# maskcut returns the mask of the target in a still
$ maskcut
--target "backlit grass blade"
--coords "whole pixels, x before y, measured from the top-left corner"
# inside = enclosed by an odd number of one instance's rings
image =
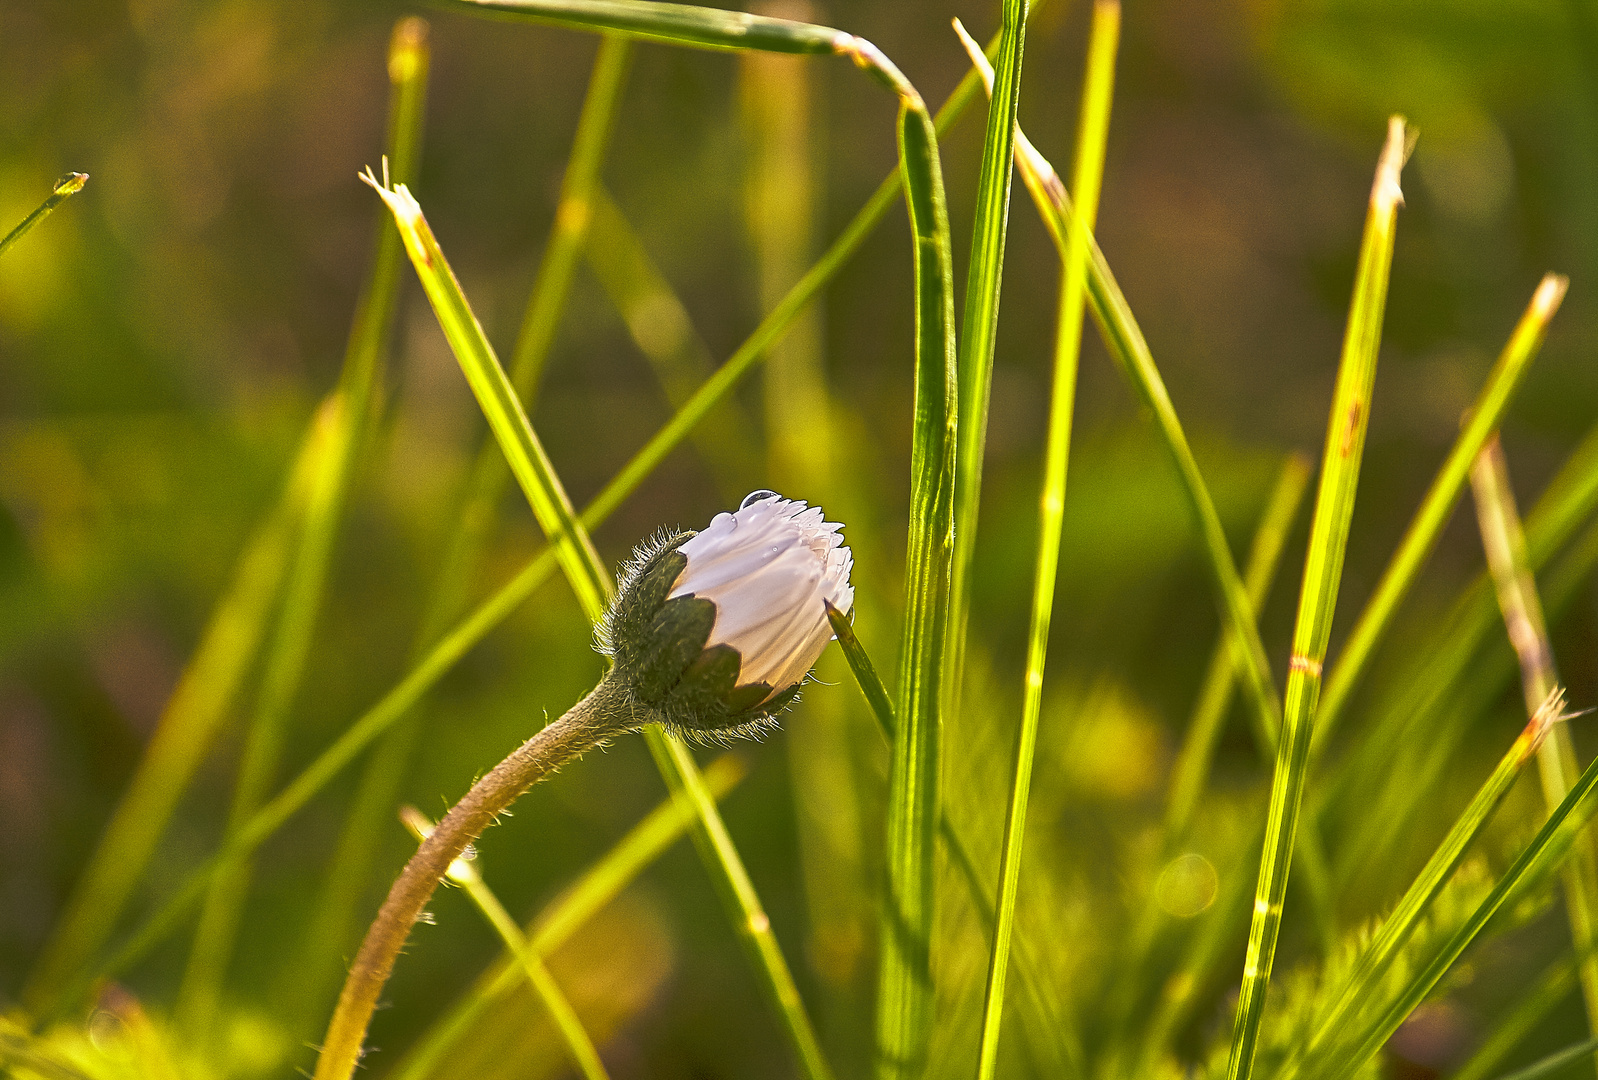
[[[475,860],[456,859],[449,868],[448,880],[460,885],[515,959],[532,989],[548,1011],[566,1045],[573,1064],[586,1080],[608,1080],[608,1076],[594,1044],[567,998],[537,952],[531,950],[521,929],[483,879]],[[413,807],[402,807],[401,818],[419,841],[427,838],[434,824]]]
[[[1404,120],[1394,117],[1376,170],[1322,462],[1322,470],[1292,647],[1287,695],[1250,934],[1228,1068],[1228,1080],[1246,1080],[1251,1075],[1279,929],[1305,779],[1315,707],[1357,489],[1385,305],[1398,204],[1402,201],[1399,178],[1408,149]]]
[[[945,673],[946,701],[957,712],[971,588],[970,576],[974,556],[1002,278],[1027,15],[1026,0],[1004,0],[999,53],[989,93],[990,100],[978,183],[971,250],[964,298],[959,357],[959,443],[956,460],[955,537],[951,592],[951,662]]]
[[[363,920],[358,909],[367,895],[382,836],[392,820],[398,792],[424,718],[415,713],[385,738],[362,774],[306,937],[301,962],[293,973],[294,993],[283,996],[300,1004],[303,1024],[319,1025],[345,966],[327,961],[349,955]],[[522,401],[530,401],[536,390],[587,231],[599,173],[626,78],[631,43],[607,37],[599,47],[563,181],[554,221],[524,317],[511,374]],[[504,457],[491,438],[481,444],[454,512],[455,528],[448,539],[412,649],[413,662],[425,655],[467,608],[485,548],[495,532],[509,476]]]
[[[1574,1044],[1547,1056],[1524,1068],[1502,1076],[1499,1080],[1539,1080],[1562,1072],[1566,1067],[1585,1060],[1590,1063],[1598,1052],[1598,1037]]]
[[[1052,611],[1054,605],[1078,365],[1081,347],[1088,236],[1095,224],[1107,142],[1121,14],[1119,0],[1096,0],[1093,10],[1073,177],[1076,206],[1061,272],[1052,392],[1047,436],[1021,717],[1002,841],[996,915],[984,1003],[977,1072],[978,1080],[989,1080],[995,1073],[1003,1016],[1011,937],[1013,932]],[[1003,118],[1013,136],[1015,127],[1013,112]],[[1010,153],[1002,161],[1008,174]],[[1002,65],[998,87],[1004,86]]]
[[[394,213],[412,259],[449,342],[510,465],[556,553],[590,621],[598,623],[615,588],[584,527],[580,523],[510,385],[416,203],[405,188],[386,189],[375,186]],[[654,724],[644,728],[645,738],[669,787],[692,804],[698,817],[694,837],[715,883],[733,910],[735,927],[746,942],[757,973],[770,996],[807,1076],[820,1080],[831,1077],[790,973],[746,872],[689,751]]]
[[[644,870],[679,839],[695,819],[694,809],[672,796],[648,814],[585,873],[564,890],[522,929],[528,955],[541,961],[561,947],[584,923],[618,896]],[[514,990],[525,976],[513,956],[490,967],[452,1009],[428,1028],[396,1067],[393,1080],[425,1080],[469,1033],[492,1006]],[[723,753],[703,770],[704,780],[713,797],[718,801],[747,776],[747,762],[736,753]]]
[[[351,481],[366,446],[381,392],[387,348],[398,304],[402,248],[392,222],[381,220],[371,270],[357,306],[337,390],[327,410],[329,453],[311,491],[284,590],[282,608],[265,656],[259,696],[249,726],[227,822],[228,834],[237,832],[267,799],[276,781],[289,721],[310,652]],[[219,996],[230,962],[252,876],[249,861],[240,857],[213,877],[174,1010],[178,1022],[195,1038],[214,1029]],[[428,68],[427,23],[414,17],[398,21],[391,37],[388,60],[391,89],[387,150],[401,180],[414,176],[419,160]]]
[[[1318,753],[1341,717],[1344,706],[1366,670],[1369,659],[1391,623],[1392,618],[1428,558],[1461,495],[1473,461],[1491,434],[1498,429],[1531,363],[1536,356],[1568,287],[1568,278],[1546,274],[1482,388],[1461,431],[1330,670],[1318,708],[1312,753]]]
[[[1247,689],[1256,726],[1264,745],[1274,746],[1282,709],[1247,595],[1211,497],[1145,339],[1099,247],[1090,234],[1090,259],[1087,282],[1089,307],[1105,345],[1150,413],[1175,467],[1197,524],[1209,571],[1216,585],[1223,618],[1243,647],[1235,662]],[[1063,259],[1067,250],[1073,211],[1064,185],[1054,168],[1018,128],[1014,155],[1023,179]],[[977,71],[991,87],[994,69],[957,21],[955,26]]]
[[[1486,443],[1470,469],[1484,549],[1509,638],[1520,662],[1524,694],[1529,712],[1535,709],[1532,703],[1557,693],[1558,683],[1553,652],[1537,586],[1528,562],[1525,539],[1500,441],[1495,436]],[[1590,1030],[1598,1031],[1598,957],[1594,957],[1595,920],[1598,916],[1598,870],[1590,837],[1579,840],[1563,874],[1566,909],[1576,953],[1589,957],[1579,968]],[[1550,810],[1560,802],[1580,772],[1569,729],[1562,726],[1539,748],[1539,769],[1545,802]]]
[[[1353,1049],[1341,1054],[1324,1075],[1334,1080],[1349,1080],[1381,1047],[1398,1027],[1435,987],[1447,971],[1499,910],[1514,896],[1518,896],[1523,883],[1540,881],[1559,866],[1598,805],[1591,797],[1598,786],[1598,762],[1594,760],[1486,898],[1440,950],[1406,985],[1396,1000],[1350,1042]]]
[[[1483,785],[1450,827],[1449,832],[1371,940],[1361,951],[1330,1008],[1319,1021],[1307,1050],[1309,1057],[1305,1069],[1313,1072],[1340,1052],[1348,1028],[1379,993],[1382,981],[1457,869],[1469,849],[1511,789],[1525,764],[1545,743],[1550,731],[1563,730],[1565,700],[1562,690],[1553,688]],[[1282,1074],[1283,1080],[1296,1074],[1291,1068]]]
[[[552,549],[533,557],[508,581],[457,624],[406,675],[267,804],[222,854],[230,856],[251,851],[290,819],[377,738],[398,722],[449,669],[533,594],[557,567]],[[583,524],[591,530],[606,520],[718,405],[727,399],[739,380],[781,339],[794,320],[860,248],[902,192],[902,178],[898,170],[886,178],[816,264],[717,371],[595,496],[583,513]],[[176,927],[195,902],[216,863],[215,858],[195,872],[95,970],[95,975],[123,972]],[[978,76],[972,72],[941,106],[933,126],[944,131],[964,114],[979,87]],[[88,979],[80,977],[70,993],[81,996]],[[1035,0],[1034,11],[1047,0]]]
[[[89,179],[88,174],[73,172],[62,176],[54,186],[51,194],[0,241],[0,255],[2,255],[68,198],[82,189]]]

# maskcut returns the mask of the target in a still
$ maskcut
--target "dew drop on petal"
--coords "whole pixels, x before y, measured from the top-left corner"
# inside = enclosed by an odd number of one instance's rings
[[[738,509],[742,510],[748,508],[753,504],[768,499],[780,499],[781,497],[777,492],[767,489],[760,489],[752,492],[743,499]]]

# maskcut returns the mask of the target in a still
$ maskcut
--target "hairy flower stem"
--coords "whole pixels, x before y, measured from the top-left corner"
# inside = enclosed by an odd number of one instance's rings
[[[454,859],[524,792],[547,775],[609,737],[633,730],[651,718],[633,703],[624,686],[607,676],[568,712],[536,734],[480,779],[437,825],[403,869],[366,934],[343,987],[318,1059],[315,1080],[348,1080],[358,1062],[367,1028],[382,990],[411,929]]]

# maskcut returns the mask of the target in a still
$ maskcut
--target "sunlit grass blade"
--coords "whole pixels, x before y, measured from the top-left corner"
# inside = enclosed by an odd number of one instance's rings
[[[1547,624],[1527,555],[1526,543],[1500,440],[1494,436],[1481,450],[1470,471],[1483,545],[1508,635],[1520,662],[1524,695],[1529,711],[1534,711],[1533,702],[1558,692],[1558,680]],[[1598,1031],[1598,957],[1594,957],[1595,920],[1598,916],[1598,869],[1590,836],[1578,842],[1563,875],[1566,911],[1576,952],[1589,958],[1579,968],[1590,1031]],[[1539,770],[1545,802],[1550,810],[1559,804],[1580,772],[1574,745],[1568,729],[1562,726],[1539,748]]]
[[[1463,860],[1467,852],[1508,793],[1533,753],[1543,746],[1550,731],[1563,730],[1565,694],[1555,686],[1533,714],[1528,723],[1474,797],[1450,827],[1449,832],[1359,956],[1329,1008],[1319,1020],[1309,1045],[1302,1049],[1309,1055],[1305,1070],[1312,1072],[1341,1052],[1345,1034],[1363,1009],[1378,997],[1381,982]],[[1284,1080],[1296,1074],[1291,1067],[1280,1074]]]
[[[0,241],[0,255],[2,255],[68,198],[84,188],[89,178],[88,174],[73,172],[62,176],[54,186],[51,194]]]
[[[1540,882],[1559,866],[1598,805],[1591,797],[1598,786],[1598,760],[1590,765],[1490,893],[1434,957],[1408,981],[1394,1002],[1351,1040],[1349,1047],[1323,1074],[1334,1080],[1346,1080],[1356,1074],[1428,995],[1463,952],[1510,899],[1521,894],[1521,885]]]
[[[648,814],[588,870],[546,906],[522,931],[528,955],[541,961],[557,950],[586,922],[618,896],[647,867],[681,838],[695,819],[694,809],[672,796]],[[491,966],[450,1010],[427,1029],[394,1070],[394,1080],[425,1080],[495,1004],[505,998],[525,976],[513,956]],[[747,762],[736,753],[723,753],[703,769],[704,780],[713,797],[718,801],[747,776]]]
[[[1333,731],[1353,690],[1357,687],[1376,648],[1430,554],[1461,495],[1473,461],[1489,437],[1498,429],[1547,333],[1548,326],[1567,290],[1568,280],[1560,275],[1546,274],[1480,391],[1460,434],[1432,482],[1396,550],[1329,671],[1318,708],[1312,754],[1319,751]]]
[[[490,426],[591,623],[601,620],[614,586],[531,427],[510,384],[414,199],[404,187],[389,190],[372,182],[394,214],[412,260],[446,336]],[[789,970],[741,860],[689,751],[654,724],[644,728],[646,741],[669,787],[692,804],[697,814],[695,841],[745,943],[757,974],[770,997],[806,1075],[820,1080],[831,1076]],[[343,1075],[343,1064],[323,1053],[317,1075]]]
[[[1281,705],[1247,595],[1213,501],[1147,343],[1099,247],[1089,234],[1088,304],[1105,346],[1149,411],[1175,467],[1196,522],[1206,558],[1206,566],[1214,578],[1223,618],[1243,648],[1235,662],[1249,695],[1252,715],[1263,745],[1274,747],[1281,714]],[[1068,194],[1054,167],[1017,129],[1014,156],[1026,186],[1063,259],[1067,252],[1073,212]],[[995,76],[992,67],[958,21],[954,25],[978,73],[990,87]]]
[[[297,813],[374,740],[402,720],[428,690],[464,656],[533,594],[556,569],[553,550],[545,550],[528,561],[514,576],[452,628],[405,676],[274,797],[220,855],[229,857],[251,851]],[[882,183],[818,261],[732,355],[598,493],[583,512],[583,524],[591,530],[605,521],[717,406],[726,401],[736,385],[786,332],[794,320],[858,251],[902,192],[902,173],[894,171]],[[192,906],[218,862],[215,857],[185,880],[92,974],[112,974],[124,971],[175,928]],[[961,82],[937,113],[934,129],[944,131],[963,115],[976,94],[980,81],[974,72]],[[80,975],[70,993],[81,996],[89,979]],[[1047,1],[1036,0],[1034,12]]]
[[[291,540],[302,517],[313,477],[321,470],[326,451],[325,426],[313,423],[305,436],[283,496],[248,541],[197,645],[119,802],[22,991],[23,1005],[39,1018],[55,1012],[67,987],[81,976],[112,933],[173,814],[228,715],[265,635],[287,572]]]
[[[537,952],[531,949],[521,929],[486,883],[475,860],[454,860],[448,871],[449,880],[461,886],[511,954],[555,1023],[574,1065],[585,1080],[608,1080],[608,1076],[594,1044],[567,998]],[[419,841],[427,838],[434,824],[412,806],[401,808],[401,819]]]
[[[291,713],[308,659],[348,495],[381,394],[385,356],[398,305],[402,248],[392,221],[380,219],[372,266],[357,306],[337,390],[325,412],[330,450],[312,488],[291,562],[278,621],[265,654],[261,687],[247,735],[227,823],[227,833],[236,833],[267,799],[276,780]],[[214,1029],[220,991],[230,962],[252,874],[248,860],[239,858],[213,876],[175,1008],[176,1020],[195,1038]],[[398,21],[391,37],[388,60],[391,88],[388,146],[390,165],[407,170],[399,178],[412,177],[419,161],[428,65],[427,23],[414,17]]]
[[[960,335],[959,372],[959,443],[956,460],[955,535],[950,608],[951,627],[950,664],[945,673],[946,699],[952,711],[958,709],[982,479],[994,353],[1000,301],[1027,15],[1026,0],[1003,0],[1000,46],[989,92],[989,106],[981,164]]]
[[[1283,721],[1242,984],[1228,1067],[1228,1080],[1246,1080],[1251,1074],[1279,930],[1307,767],[1314,713],[1358,483],[1386,298],[1398,204],[1402,201],[1399,178],[1408,149],[1404,120],[1394,117],[1376,170],[1327,435],[1295,630]]]
[[[1083,319],[1088,236],[1095,224],[1107,142],[1121,14],[1119,0],[1095,0],[1089,41],[1073,177],[1076,207],[1061,270],[1053,380],[1040,501],[1038,539],[1020,721],[1002,842],[995,924],[985,994],[977,1071],[978,1080],[989,1080],[995,1073],[1002,1025],[1011,937],[1014,929],[1028,805],[1057,575]],[[1015,127],[1013,111],[1002,117],[1013,137]],[[1002,163],[1009,173],[1009,146]],[[1002,64],[997,87],[1004,87]]]
[[[330,1000],[331,981],[343,978],[343,965],[328,960],[347,955],[360,928],[359,908],[371,883],[372,870],[423,720],[415,713],[385,738],[362,774],[306,938],[292,999],[299,1003],[307,1021],[318,1025]],[[525,313],[510,375],[524,403],[535,393],[586,234],[598,178],[626,76],[631,43],[607,37],[600,45],[581,113],[552,228]],[[421,659],[467,608],[485,548],[494,533],[509,476],[503,456],[491,438],[480,447],[452,518],[458,523],[449,538],[412,649],[412,662]]]
[[[1549,1055],[1530,1065],[1501,1077],[1500,1080],[1539,1080],[1563,1072],[1566,1067],[1586,1060],[1591,1061],[1598,1052],[1598,1037],[1575,1044]]]

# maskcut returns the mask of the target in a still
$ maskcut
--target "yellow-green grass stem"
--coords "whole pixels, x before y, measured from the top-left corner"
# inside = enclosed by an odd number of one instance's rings
[[[1484,550],[1507,632],[1520,664],[1528,712],[1536,711],[1533,702],[1558,692],[1557,671],[1543,607],[1528,560],[1525,537],[1500,440],[1495,436],[1481,449],[1470,472]],[[1579,841],[1562,874],[1567,914],[1575,950],[1589,958],[1579,968],[1590,1032],[1598,1032],[1598,957],[1593,956],[1598,905],[1598,869],[1590,836]],[[1549,810],[1558,805],[1580,772],[1570,731],[1562,726],[1539,749],[1539,772],[1545,802]]]
[[[1409,148],[1405,121],[1394,117],[1376,170],[1329,423],[1292,648],[1287,693],[1253,913],[1228,1066],[1228,1080],[1247,1080],[1251,1075],[1280,926],[1307,769],[1315,707],[1358,484],[1385,305],[1398,207],[1402,200],[1399,178]]]
[[[985,994],[977,1067],[978,1080],[989,1080],[995,1074],[1004,1009],[1011,939],[1014,931],[1029,795],[1040,715],[1051,620],[1055,598],[1074,406],[1084,318],[1088,236],[1095,225],[1107,143],[1121,18],[1120,0],[1096,0],[1093,8],[1072,184],[1076,205],[1061,271],[1051,399],[1039,509],[1038,539],[1020,721],[1002,841],[995,924]]]
[[[523,956],[543,962],[571,938],[586,922],[607,905],[686,832],[696,817],[692,808],[674,797],[668,797],[630,830],[609,851],[547,905],[522,930],[525,952],[502,958],[487,969],[447,1013],[434,1021],[394,1068],[393,1080],[423,1080],[433,1074],[495,1003],[501,1001],[525,980],[520,961]],[[713,798],[719,801],[748,775],[748,764],[738,753],[728,751],[711,761],[702,772]]]
[[[506,457],[588,618],[597,625],[615,587],[522,409],[518,399],[417,204],[404,187],[388,190],[367,176],[393,212],[412,261],[452,349]],[[746,946],[757,975],[774,1006],[807,1077],[826,1080],[832,1076],[763,909],[692,756],[683,745],[652,724],[644,728],[645,739],[670,789],[693,804],[697,814],[696,843],[719,891],[732,907],[735,925]],[[342,1038],[332,1052],[324,1050],[317,1073],[319,1080],[346,1077],[360,1042]],[[344,997],[330,1024],[329,1032],[364,1032],[371,1010],[363,995],[347,999],[367,1016],[354,1015],[344,1008]]]
[[[382,390],[386,354],[398,305],[402,247],[391,220],[379,220],[372,266],[358,302],[336,393],[327,411],[329,453],[312,489],[291,562],[281,607],[266,654],[259,695],[250,722],[227,821],[227,832],[236,832],[269,797],[279,769],[291,712],[302,682],[348,496]],[[194,1038],[213,1029],[220,996],[234,948],[252,876],[249,860],[241,857],[213,876],[174,1010],[179,1024]],[[419,163],[429,60],[426,21],[412,17],[399,20],[391,35],[387,64],[391,87],[387,137],[388,164],[400,181],[413,179]]]
[[[89,178],[86,173],[70,172],[58,179],[48,197],[5,236],[0,242],[0,255],[2,255],[49,215],[65,200],[83,189]]]
[[[1550,273],[1543,278],[1467,414],[1460,433],[1428,489],[1423,500],[1331,668],[1318,708],[1312,754],[1318,754],[1335,728],[1354,689],[1359,685],[1371,658],[1401,604],[1425,564],[1464,489],[1473,462],[1490,436],[1498,429],[1540,348],[1568,287],[1568,278]]]
[[[608,1080],[608,1074],[595,1046],[568,999],[538,953],[529,948],[525,935],[484,879],[475,858],[462,858],[452,861],[447,874],[448,880],[460,886],[517,962],[530,986],[554,1022],[574,1065],[584,1080]],[[405,806],[400,809],[401,820],[419,841],[425,840],[433,830],[433,822],[413,807]]]

